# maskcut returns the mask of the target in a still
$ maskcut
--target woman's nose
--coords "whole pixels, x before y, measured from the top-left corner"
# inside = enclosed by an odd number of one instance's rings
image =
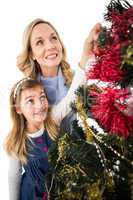
[[[54,44],[49,40],[48,39],[45,43],[45,47],[47,50],[50,49],[54,48]]]

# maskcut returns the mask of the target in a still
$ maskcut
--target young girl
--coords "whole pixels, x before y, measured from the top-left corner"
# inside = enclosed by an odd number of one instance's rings
[[[58,104],[52,107],[52,110],[49,108],[47,99],[46,94],[44,90],[44,86],[36,80],[29,78],[23,79],[16,84],[12,91],[10,96],[11,114],[13,125],[12,129],[9,134],[6,143],[6,148],[7,152],[10,156],[9,183],[9,192],[10,200],[41,200],[48,199],[48,194],[47,187],[45,187],[45,174],[48,169],[48,163],[47,152],[53,140],[57,139],[58,133],[58,128],[62,119],[70,112],[70,102],[74,100],[75,96],[74,92],[81,84],[85,83],[85,79],[84,70],[78,69],[74,77],[73,81],[69,90],[66,97]]]

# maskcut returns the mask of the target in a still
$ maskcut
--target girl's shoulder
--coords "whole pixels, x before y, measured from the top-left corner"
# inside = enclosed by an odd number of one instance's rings
[[[48,131],[46,129],[43,134],[44,137],[46,142],[47,146],[50,147],[53,141],[49,135]]]

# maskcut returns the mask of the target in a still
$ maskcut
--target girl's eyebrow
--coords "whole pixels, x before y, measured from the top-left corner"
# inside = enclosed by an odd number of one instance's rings
[[[41,91],[40,96],[43,95],[46,97],[46,96],[45,92],[42,92]]]
[[[27,97],[24,99],[26,100],[30,98],[32,98],[36,95],[32,95]]]
[[[44,91],[43,91],[39,94],[42,95],[42,94],[46,95]]]
[[[27,99],[35,97],[35,95],[31,95],[25,98],[26,101]],[[45,94],[44,95],[46,96],[45,92],[43,91],[41,91],[39,95]]]

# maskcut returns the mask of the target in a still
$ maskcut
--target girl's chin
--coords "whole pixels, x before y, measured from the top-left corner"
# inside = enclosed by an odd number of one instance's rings
[[[44,126],[44,120],[40,121],[42,120],[39,121],[39,120],[35,122],[34,121],[33,126],[37,128],[37,126],[39,130],[40,129]]]
[[[42,123],[45,121],[46,117],[47,116],[42,116],[44,117],[37,117],[35,120],[35,122]]]

